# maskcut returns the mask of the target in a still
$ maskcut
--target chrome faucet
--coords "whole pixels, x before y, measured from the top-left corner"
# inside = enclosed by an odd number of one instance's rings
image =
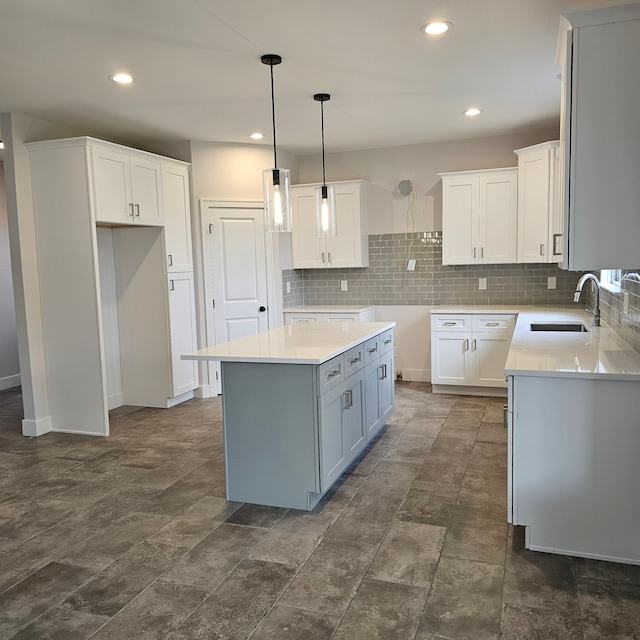
[[[592,282],[595,296],[594,308],[590,310],[593,316],[592,323],[593,326],[600,326],[600,308],[599,304],[600,292],[600,283],[596,276],[590,273],[586,273],[579,279],[576,290],[574,294],[573,300],[575,303],[579,302],[584,283],[589,280]]]

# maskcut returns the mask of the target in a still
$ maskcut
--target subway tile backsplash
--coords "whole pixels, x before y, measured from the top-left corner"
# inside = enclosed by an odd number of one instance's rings
[[[603,289],[601,293],[600,305],[602,322],[610,326],[628,344],[636,351],[640,352],[640,269],[624,271],[619,293]],[[628,302],[625,309],[625,293],[627,294]]]
[[[572,303],[572,295],[580,274],[562,270],[551,264],[516,264],[442,266],[442,248],[440,243],[434,244],[425,241],[422,233],[369,235],[369,268],[347,269],[291,270],[283,272],[284,292],[284,307],[325,304],[424,305],[513,304],[563,305]],[[416,259],[415,271],[406,271],[407,259]],[[547,286],[549,276],[556,278],[556,290],[550,290]],[[487,278],[487,290],[479,290],[479,278]],[[339,291],[342,279],[348,281],[348,292]],[[286,282],[291,284],[291,293],[286,293]]]

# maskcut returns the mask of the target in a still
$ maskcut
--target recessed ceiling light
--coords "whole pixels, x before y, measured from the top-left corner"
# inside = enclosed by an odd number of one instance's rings
[[[452,29],[454,25],[450,22],[444,21],[433,21],[425,24],[420,27],[421,32],[427,35],[440,35]]]
[[[261,133],[257,132],[250,135],[250,138],[254,140],[260,140],[264,138],[264,135]]]
[[[133,82],[133,77],[126,73],[119,73],[112,75],[108,76],[109,79],[119,84],[129,84]]]
[[[483,112],[483,110],[475,107],[471,107],[463,111],[464,115],[471,117],[477,116]]]

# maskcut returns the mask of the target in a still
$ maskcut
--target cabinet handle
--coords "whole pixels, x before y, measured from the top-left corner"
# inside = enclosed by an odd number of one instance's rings
[[[357,357],[349,360],[350,365],[353,365],[361,361],[361,357]]]
[[[174,281],[172,278],[170,281],[170,291],[174,291]]]
[[[544,245],[542,242],[540,245],[540,256],[544,256]]]
[[[383,380],[387,378],[387,364],[383,364],[379,366],[380,376],[379,374],[379,379]]]
[[[340,374],[340,369],[336,369],[328,374],[327,378],[332,378]]]
[[[445,322],[444,321],[443,326],[456,326],[456,322],[452,321],[448,321],[450,322]]]
[[[383,341],[384,342],[382,343],[386,345],[391,343],[392,341],[392,339],[390,338],[387,339]]]
[[[487,322],[486,325],[488,327],[495,327],[499,326],[499,322]]]
[[[477,249],[475,246],[473,249],[473,256],[475,260],[477,256]]]
[[[135,204],[136,216],[137,217],[141,216],[140,215],[140,206],[139,204]]]
[[[476,341],[475,337],[472,341],[472,351],[475,351],[476,349]]]
[[[558,245],[558,239],[562,238],[563,233],[556,233],[558,234],[553,234],[552,239],[553,237],[553,254],[554,256],[558,255],[562,255],[562,251],[557,251]]]
[[[325,263],[325,252],[322,252],[322,262]]]
[[[169,266],[173,266],[173,261],[172,254],[168,254],[168,256]]]
[[[134,214],[134,204],[132,203],[129,204],[130,208],[130,214],[133,218]]]
[[[378,349],[377,344],[376,346],[372,348],[368,348],[368,353],[375,353]]]
[[[481,255],[480,253],[481,260],[484,256],[484,247],[481,247]]]
[[[343,393],[344,401],[344,410],[348,409],[353,406],[353,391],[350,389]]]
[[[468,351],[469,349],[469,339],[465,339],[464,344],[464,351]]]
[[[332,259],[331,252],[328,252],[328,262],[331,263],[332,261]]]

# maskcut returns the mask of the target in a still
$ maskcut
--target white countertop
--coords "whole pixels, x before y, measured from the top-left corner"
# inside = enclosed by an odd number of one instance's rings
[[[353,313],[359,313],[365,310],[373,308],[375,305],[302,305],[304,306],[291,307],[284,309],[282,313],[334,313],[338,314]]]
[[[394,327],[396,323],[380,322],[359,323],[349,322],[334,322],[330,323],[300,323],[289,325],[210,347],[191,353],[183,355],[181,359],[229,362],[307,364],[318,365],[383,332]]]
[[[462,306],[433,308],[431,313],[470,313],[517,314],[517,320],[505,368],[506,375],[548,376],[640,381],[640,355],[624,342],[607,326],[591,327],[592,315],[578,306],[573,307],[499,306]],[[584,333],[558,332],[531,332],[530,323],[539,322],[582,322],[589,331]]]

